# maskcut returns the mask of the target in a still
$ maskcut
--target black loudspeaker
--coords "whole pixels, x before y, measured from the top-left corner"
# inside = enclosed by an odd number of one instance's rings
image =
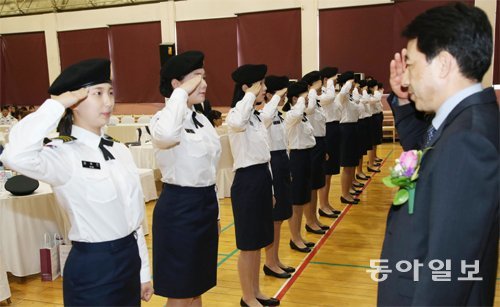
[[[176,55],[175,43],[167,43],[165,44],[160,44],[159,46],[160,56],[161,66],[163,66],[166,61],[172,57]]]

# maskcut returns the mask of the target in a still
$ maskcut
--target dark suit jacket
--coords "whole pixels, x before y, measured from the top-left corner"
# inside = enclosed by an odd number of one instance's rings
[[[393,113],[394,117],[395,126],[398,133],[399,139],[404,151],[420,148],[423,144],[426,132],[430,124],[431,124],[432,116],[416,110],[414,102],[403,106],[398,106],[398,99],[392,92],[387,99]]]
[[[413,216],[408,214],[407,204],[400,206],[392,206],[387,219],[387,226],[381,259],[388,259],[390,267],[393,271],[385,281],[379,283],[378,294],[378,306],[399,305],[415,305],[424,306],[443,305],[452,306],[475,305],[493,305],[495,289],[498,257],[499,223],[499,110],[493,88],[488,88],[465,99],[456,106],[436,133],[428,151],[423,158],[416,188]],[[451,260],[451,281],[432,281],[429,260]],[[480,260],[479,273],[474,276],[482,277],[482,281],[458,281],[457,277],[468,276],[461,271],[461,260],[465,260],[467,264],[473,264],[474,260]],[[403,273],[396,270],[395,266],[398,261],[405,260],[413,262],[414,258],[425,265],[420,267],[419,282],[413,282],[413,271]]]

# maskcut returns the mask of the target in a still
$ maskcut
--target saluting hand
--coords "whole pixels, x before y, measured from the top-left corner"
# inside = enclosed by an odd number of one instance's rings
[[[244,92],[246,93],[250,92],[256,96],[258,96],[262,87],[262,85],[261,81],[256,81],[258,82],[253,83],[251,87],[247,88],[248,89]]]
[[[52,96],[52,99],[56,100],[62,104],[65,108],[68,108],[77,103],[85,99],[88,95],[88,88],[80,88],[79,90],[73,91],[69,91],[65,92],[62,94],[57,96],[55,95]]]
[[[403,76],[405,72],[406,68],[406,64],[405,59],[407,51],[404,47],[401,53],[395,53],[394,58],[390,63],[390,84],[392,90],[398,98],[403,99],[409,99],[408,88],[403,86]]]
[[[283,88],[283,89],[277,91],[274,93],[280,97],[283,97],[286,93],[287,92],[287,88]]]
[[[141,283],[141,299],[144,301],[148,302],[151,298],[154,293],[154,290],[151,282]]]
[[[188,94],[189,95],[190,94],[198,87],[202,80],[202,75],[197,75],[192,78],[186,81],[180,85],[181,88],[185,90]]]

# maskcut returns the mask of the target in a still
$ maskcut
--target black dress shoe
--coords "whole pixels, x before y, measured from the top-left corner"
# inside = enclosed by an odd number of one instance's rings
[[[304,244],[308,247],[314,247],[315,245],[315,243],[313,242],[304,242]]]
[[[333,213],[338,215],[341,214],[341,211],[337,210],[336,211],[333,207],[331,210]]]
[[[311,227],[306,224],[305,227],[306,231],[311,233],[318,234],[325,234],[325,230],[320,229],[316,230],[311,228]]]
[[[337,218],[338,216],[338,214],[333,213],[331,214],[327,213],[320,208],[318,210],[319,215],[325,217],[333,218]]]
[[[281,269],[288,273],[292,273],[296,271],[296,269],[292,267],[288,266],[289,267],[282,267],[280,266]]]
[[[379,173],[380,171],[381,170],[375,169],[373,169],[369,167],[367,167],[367,170],[371,172]]]
[[[348,204],[358,204],[359,202],[359,200],[358,199],[354,199],[353,201],[348,200],[341,196],[340,199],[341,203]]]
[[[379,158],[375,158],[374,160],[375,162],[379,162],[379,163],[383,161],[383,159]]]
[[[265,264],[263,267],[264,274],[270,276],[272,276],[278,278],[290,278],[291,276],[291,274],[287,272],[286,271],[282,273],[278,273],[272,270],[268,267]]]
[[[362,191],[354,190],[354,192],[349,192],[351,195],[356,196],[362,193],[360,192]]]
[[[367,180],[372,177],[366,175],[365,176],[361,176],[357,174],[356,175],[356,179],[361,180]]]
[[[382,166],[381,165],[381,163],[378,163],[376,162],[372,164],[376,167]]]
[[[355,182],[351,184],[353,185],[351,186],[358,187],[364,187],[364,184],[362,183]]]
[[[326,230],[325,231],[330,229],[330,227],[326,225],[321,225],[319,226],[322,230]]]
[[[307,246],[303,248],[298,247],[292,240],[290,240],[290,244],[289,242],[291,248],[300,252],[307,253],[308,253],[312,250]]]
[[[264,306],[278,306],[280,305],[280,301],[278,299],[274,298],[266,299],[262,299],[256,298],[259,303],[260,303]]]
[[[248,303],[247,305],[246,302],[245,303],[242,297],[240,301],[240,306],[249,307]]]

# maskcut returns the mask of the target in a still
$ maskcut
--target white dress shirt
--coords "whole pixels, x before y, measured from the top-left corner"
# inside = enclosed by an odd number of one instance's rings
[[[331,78],[327,81],[327,85],[326,87],[322,87],[322,94],[317,98],[320,100],[320,104],[323,108],[326,119],[326,122],[332,122],[340,119],[335,119],[335,114],[337,110],[336,110],[339,106],[334,104],[335,98],[335,87],[334,82]]]
[[[318,96],[316,90],[311,89],[308,94],[308,99],[309,103],[306,109],[306,116],[313,128],[313,135],[316,137],[324,137],[326,134],[326,117],[325,112],[323,108],[318,101]]]
[[[336,98],[337,101],[342,105],[340,123],[354,123],[358,121],[358,112],[357,105],[351,100],[349,96],[349,92],[352,86],[352,82],[348,80],[343,86]]]
[[[305,149],[314,147],[316,143],[313,133],[313,128],[311,124],[304,114],[306,108],[305,104],[305,100],[303,97],[299,97],[295,105],[286,113],[285,120],[285,128],[287,137],[288,145],[288,150],[299,149]]]
[[[278,109],[278,104],[281,99],[278,95],[274,95],[270,101],[264,106],[261,112],[261,116],[264,120],[264,122],[267,127],[270,147],[270,151],[286,150],[285,129],[284,120],[281,113]],[[270,118],[269,125],[267,126],[268,118]]]
[[[59,203],[66,211],[71,224],[69,240],[94,243],[119,239],[137,231],[138,237],[137,242],[142,264],[140,275],[142,283],[150,281],[149,257],[141,225],[144,215],[144,198],[137,168],[127,147],[114,141],[112,146],[104,146],[115,158],[106,161],[100,148],[98,147],[102,136],[76,126],[72,126],[73,141],[65,142],[59,139],[43,146],[43,139],[51,131],[55,129],[65,110],[64,106],[56,100],[48,99],[37,111],[27,116],[11,129],[9,142],[0,158],[6,166],[29,177],[46,182],[51,185]]]
[[[230,110],[226,118],[226,122],[228,126],[228,136],[234,162],[233,166],[233,170],[259,164],[268,163],[270,160],[270,151],[269,140],[264,122],[265,118],[262,118],[258,115],[254,114],[255,110],[253,106],[256,96],[248,91],[243,98]]]
[[[187,105],[188,95],[184,89],[176,88],[166,103],[165,107],[154,115],[150,123],[150,128],[153,145],[155,149],[155,156],[162,175],[162,181],[171,184],[188,187],[204,187],[216,184],[216,173],[221,151],[221,146],[218,134],[207,118],[202,113],[196,113],[195,119],[204,127],[196,126],[193,118],[194,106],[190,109]]]
[[[369,100],[370,98],[366,90],[364,90],[363,89],[362,94],[359,98],[358,108],[359,118],[360,119],[362,119],[367,118],[372,116],[369,105]]]
[[[374,113],[372,114],[375,114],[383,112],[382,97],[383,93],[380,91],[375,91],[373,97],[375,101],[373,111]]]

